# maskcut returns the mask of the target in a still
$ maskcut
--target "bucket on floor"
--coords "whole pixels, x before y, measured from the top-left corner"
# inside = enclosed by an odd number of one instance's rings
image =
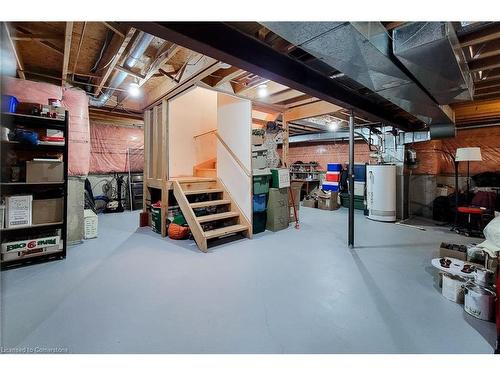
[[[494,321],[495,317],[495,304],[496,294],[491,290],[475,284],[469,281],[465,286],[464,309],[467,313],[479,319],[487,321]]]
[[[442,273],[442,295],[447,299],[456,303],[463,304],[464,302],[464,290],[467,280],[461,277],[452,275],[447,273]]]

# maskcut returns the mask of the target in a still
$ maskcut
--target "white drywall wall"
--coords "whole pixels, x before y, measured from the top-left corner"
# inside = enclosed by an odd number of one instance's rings
[[[251,101],[242,99],[229,95],[218,93],[218,133],[247,170],[251,173],[251,136],[252,119]],[[217,172],[218,176],[228,189],[231,195],[240,208],[247,219],[251,222],[252,210],[251,179],[234,159],[219,140],[217,143]]]
[[[194,136],[217,128],[217,93],[213,91],[197,87],[169,101],[168,114],[169,140],[169,171],[170,177],[192,176],[194,166],[208,160],[216,157],[216,137],[212,134],[208,134],[195,139]]]

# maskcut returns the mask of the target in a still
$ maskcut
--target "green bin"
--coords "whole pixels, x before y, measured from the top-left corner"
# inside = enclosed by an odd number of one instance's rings
[[[253,194],[267,194],[269,191],[269,184],[271,176],[272,175],[256,175],[258,176],[253,176]]]
[[[151,222],[152,230],[157,233],[161,233],[161,208],[152,206],[151,209]]]

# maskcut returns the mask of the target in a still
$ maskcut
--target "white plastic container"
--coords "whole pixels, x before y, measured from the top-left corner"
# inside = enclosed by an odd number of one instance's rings
[[[369,211],[368,218],[377,221],[392,222],[396,221],[396,165],[366,165],[367,175],[367,207]]]
[[[84,239],[89,239],[96,238],[98,235],[98,217],[93,211],[89,209],[85,209],[84,212]]]
[[[452,275],[451,274],[443,273],[442,276],[442,295],[447,299],[456,303],[463,304],[464,302],[464,290],[467,280],[461,277]]]
[[[479,319],[487,321],[494,321],[495,317],[495,303],[496,295],[493,291],[473,283],[467,283],[465,286],[464,309],[467,313]]]

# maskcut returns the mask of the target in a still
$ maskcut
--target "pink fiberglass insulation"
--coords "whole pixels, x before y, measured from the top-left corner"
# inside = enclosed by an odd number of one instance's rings
[[[144,154],[143,150],[144,144],[144,134],[142,129],[105,124],[95,121],[91,121],[90,128],[91,154],[90,152],[90,173],[101,173],[124,172],[128,172],[128,152],[130,155],[130,170],[133,172],[142,172],[144,165]]]
[[[88,174],[89,168],[90,147],[89,138],[90,137],[89,128],[88,98],[84,91],[76,88],[64,88],[49,83],[35,82],[27,80],[22,80],[9,77],[3,77],[2,84],[2,93],[8,95],[13,95],[21,102],[27,102],[44,104],[48,104],[48,99],[53,98],[60,99],[62,104],[69,112],[69,159],[68,163],[69,175],[74,175],[84,176]]]

